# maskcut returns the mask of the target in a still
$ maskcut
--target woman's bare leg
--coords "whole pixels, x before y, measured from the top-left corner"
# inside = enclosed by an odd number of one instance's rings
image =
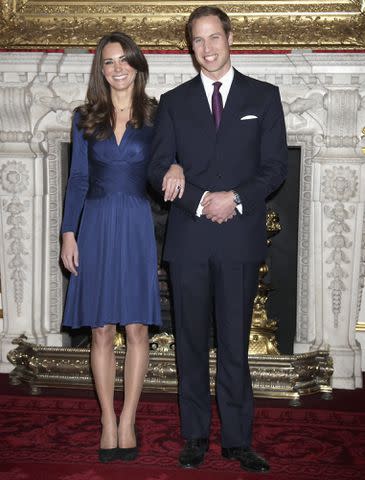
[[[130,324],[126,326],[126,354],[124,368],[124,402],[118,430],[119,447],[124,448],[131,448],[136,446],[136,440],[134,428],[136,412],[146,373],[148,368],[149,358],[149,347],[148,326],[140,324]]]
[[[105,449],[116,448],[118,443],[116,417],[114,409],[114,391],[116,364],[113,343],[116,330],[115,325],[106,325],[106,326],[92,329],[91,360],[91,365],[97,394],[101,409],[101,414],[102,432],[100,442],[100,448]]]

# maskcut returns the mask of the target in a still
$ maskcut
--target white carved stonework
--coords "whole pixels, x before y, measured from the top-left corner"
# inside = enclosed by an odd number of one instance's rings
[[[64,131],[50,130],[47,136],[48,149],[46,161],[47,161],[49,190],[49,223],[47,235],[49,243],[49,283],[45,285],[46,291],[46,295],[49,300],[48,315],[45,324],[46,328],[55,335],[59,334],[60,320],[62,317],[64,289],[63,282],[63,277],[59,265],[59,249],[60,245],[59,240],[60,220],[62,215],[63,197],[63,193],[60,180],[63,174],[63,183],[66,184],[65,172],[62,172],[60,159],[61,143],[70,142],[70,136],[69,131]]]
[[[5,164],[3,164],[0,170],[0,181],[2,189],[6,192],[13,194],[24,192],[27,188],[29,184],[29,175],[27,171],[26,167],[23,163],[14,161],[9,161]]]
[[[6,224],[9,228],[5,232],[5,238],[8,242],[6,251],[9,261],[7,266],[11,273],[10,277],[13,287],[13,298],[16,305],[16,309],[18,316],[21,314],[21,309],[24,298],[24,288],[26,281],[26,264],[24,260],[24,256],[29,254],[25,244],[25,240],[30,238],[30,234],[26,232],[26,212],[29,208],[29,201],[22,202],[17,194],[26,191],[29,184],[29,176],[26,167],[23,163],[14,161],[9,161],[0,168],[0,183],[3,190],[8,193],[14,194],[10,200],[3,200],[2,210],[5,212]]]
[[[30,238],[30,234],[25,232],[26,220],[24,214],[29,208],[29,202],[25,201],[21,202],[18,197],[13,197],[11,201],[3,200],[3,209],[9,214],[7,218],[7,224],[12,226],[5,234],[5,239],[8,240],[9,245],[6,252],[10,258],[8,267],[11,272],[11,278],[13,286],[14,300],[17,307],[17,311],[18,317],[21,313],[21,309],[24,298],[24,289],[26,281],[26,264],[24,260],[24,256],[29,254],[23,241]]]
[[[355,337],[356,324],[359,320],[359,297],[361,286],[362,273],[360,267],[360,260],[362,252],[361,241],[364,227],[363,223],[364,203],[359,186],[364,167],[361,157],[359,163],[355,157],[346,159],[347,166],[338,166],[339,160],[334,164],[334,159],[320,158],[318,166],[321,171],[321,177],[319,197],[315,210],[315,220],[318,226],[318,236],[322,236],[323,248],[314,254],[317,278],[317,286],[321,288],[322,293],[317,302],[318,311],[322,316],[323,320],[316,325],[316,339],[314,343],[314,348],[330,347],[333,355],[337,378],[336,382],[339,387],[352,388],[361,385],[361,378],[357,375],[349,376],[349,371],[361,370],[361,351]]]
[[[334,326],[338,329],[339,316],[341,312],[342,292],[347,290],[345,279],[349,277],[346,267],[350,264],[350,257],[348,250],[352,247],[352,243],[348,238],[351,231],[349,224],[347,220],[353,217],[355,213],[355,207],[350,205],[346,210],[344,202],[348,201],[356,196],[358,185],[358,179],[355,171],[347,167],[335,167],[331,170],[325,170],[322,185],[325,200],[330,200],[335,201],[334,206],[324,205],[324,216],[331,220],[326,231],[330,234],[324,244],[326,248],[330,249],[330,252],[326,259],[326,263],[331,265],[331,270],[327,273],[327,277],[331,279],[328,289],[331,291],[332,305],[332,310],[334,317]]]
[[[364,287],[365,283],[365,228],[363,228],[361,247],[360,270],[360,277],[358,293],[357,308],[357,315],[359,320],[363,323],[365,323],[365,297],[362,304],[362,296],[364,295],[365,291]],[[363,224],[365,227],[365,208],[364,213]],[[364,313],[361,317],[360,313],[362,308],[364,309]],[[365,346],[364,349],[365,351]]]
[[[6,353],[11,347],[11,340],[21,329],[26,332],[30,312],[32,295],[29,286],[32,282],[32,239],[31,222],[33,177],[30,170],[31,166],[26,158],[8,159],[14,155],[4,155],[4,152],[0,151],[0,218],[1,246],[1,275],[2,297],[4,313],[4,331],[0,334],[5,340],[3,346]],[[19,133],[14,137],[10,136],[6,137],[12,142],[19,142]],[[23,137],[29,143],[29,134]],[[0,356],[3,360],[3,351]]]
[[[280,86],[288,134],[288,145],[301,148],[299,222],[298,229],[297,328],[294,351],[298,353],[320,348],[329,348],[334,361],[333,387],[354,388],[361,386],[361,344],[365,352],[365,337],[354,329],[358,321],[365,321],[364,292],[365,256],[365,157],[361,151],[360,133],[365,125],[365,55],[349,53],[316,54],[297,51],[290,54],[232,55],[234,66],[243,73]],[[65,169],[62,165],[62,145],[69,142],[72,112],[85,98],[92,58],[88,53],[2,52],[0,56],[0,260],[4,317],[3,330],[0,334],[0,371],[9,371],[11,367],[5,356],[12,347],[11,341],[22,332],[32,341],[49,345],[63,345],[66,340],[60,333],[64,293],[64,282],[59,265],[59,230],[61,220]],[[150,67],[149,94],[158,98],[164,92],[193,77],[196,73],[189,55],[155,54],[147,56]]]
[[[334,167],[330,170],[325,170],[322,184],[324,197],[325,200],[334,201],[345,202],[355,198],[358,190],[359,180],[356,174],[356,171],[348,167],[344,167]]]
[[[350,276],[345,269],[346,264],[350,264],[349,256],[346,252],[346,249],[350,249],[352,245],[351,241],[347,240],[346,233],[350,233],[350,228],[346,222],[347,219],[353,216],[355,209],[350,207],[347,211],[342,203],[336,203],[333,208],[326,205],[324,207],[324,215],[332,220],[328,227],[327,231],[332,233],[327,241],[324,242],[325,247],[329,248],[330,252],[326,260],[326,264],[331,264],[331,270],[327,273],[327,277],[331,279],[328,289],[331,291],[332,306],[332,310],[334,317],[334,327],[338,329],[339,316],[341,312],[341,308],[342,292],[347,290],[344,280]]]
[[[337,148],[342,147],[355,147],[359,142],[359,136],[353,134],[356,128],[357,115],[356,114],[361,105],[361,97],[357,89],[348,89],[342,90],[329,90],[325,97],[325,101],[324,104],[327,111],[331,111],[331,115],[328,117],[327,132],[328,132],[325,138],[326,147],[333,147]]]
[[[314,144],[312,135],[308,134],[294,134],[288,133],[288,145],[300,147],[301,151],[301,165],[300,206],[298,237],[297,291],[297,327],[296,338],[297,342],[306,342],[310,335],[310,318],[309,320],[311,300],[310,298],[311,288],[310,249],[311,217],[311,194],[313,174],[313,168],[312,163],[315,152],[318,150]]]

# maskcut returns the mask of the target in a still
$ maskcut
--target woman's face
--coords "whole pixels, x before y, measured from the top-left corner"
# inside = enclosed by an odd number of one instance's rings
[[[127,63],[122,46],[117,41],[112,43],[108,43],[102,50],[102,70],[105,78],[109,84],[112,90],[121,91],[129,90],[132,92],[137,71]]]

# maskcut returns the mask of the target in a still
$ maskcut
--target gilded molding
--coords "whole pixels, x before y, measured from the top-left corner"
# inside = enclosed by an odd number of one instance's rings
[[[311,394],[320,393],[326,398],[331,397],[331,377],[333,373],[333,362],[328,351],[313,351],[305,354],[287,355],[249,355],[249,362],[255,397],[278,398],[286,398],[294,405],[299,405],[302,396]],[[90,350],[85,348],[48,347],[29,343],[23,334],[11,342],[18,347],[8,353],[8,359],[15,367],[9,376],[11,384],[16,385],[24,383],[29,384],[32,394],[39,394],[41,388],[58,388],[62,387],[85,388],[89,389],[93,388],[92,376],[90,368]],[[177,392],[177,377],[174,348],[174,336],[163,333],[150,338],[150,362],[144,385],[144,391],[157,392]],[[117,390],[123,389],[123,368],[125,356],[125,346],[121,345],[115,348],[117,369],[115,386]],[[209,358],[210,381],[211,393],[215,393],[216,361],[216,351],[211,348]]]
[[[0,7],[0,47],[9,49],[30,48],[57,48],[94,47],[99,37],[108,31],[122,30],[131,35],[144,49],[159,49],[166,50],[187,48],[184,39],[184,27],[186,19],[190,12],[203,2],[195,0],[189,0],[183,3],[169,0],[148,1],[144,0],[136,0],[129,2],[121,0],[104,0],[90,3],[75,1],[4,0]],[[309,1],[299,0],[292,2],[281,0],[247,0],[243,2],[230,0],[216,3],[226,11],[232,19],[234,34],[233,49],[284,49],[301,48],[350,49],[365,47],[365,23],[364,0],[325,0]]]

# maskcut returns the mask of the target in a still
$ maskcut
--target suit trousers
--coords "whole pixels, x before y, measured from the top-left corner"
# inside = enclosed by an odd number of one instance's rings
[[[170,267],[175,317],[175,336],[179,386],[179,398],[182,436],[187,439],[209,438],[211,411],[209,372],[209,351],[211,319],[215,318],[217,346],[217,366],[216,393],[221,423],[221,441],[224,448],[243,446],[248,448],[251,444],[253,415],[253,397],[251,380],[248,362],[248,348],[254,298],[257,292],[259,264],[225,261],[212,257],[204,261],[193,262],[185,261],[170,261]]]

